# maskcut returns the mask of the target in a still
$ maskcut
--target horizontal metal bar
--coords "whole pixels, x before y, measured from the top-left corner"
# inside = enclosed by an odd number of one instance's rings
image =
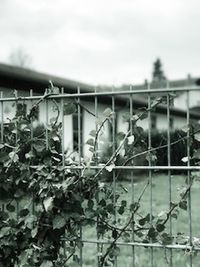
[[[176,244],[168,245],[164,245],[157,243],[145,243],[134,241],[136,242],[123,242],[118,241],[114,243],[117,245],[124,246],[133,246],[144,247],[149,248],[147,247],[157,248],[161,248],[161,249],[165,248],[170,249],[185,250],[196,251],[200,251],[200,247],[188,245],[182,245]],[[98,240],[83,239],[80,241],[84,243],[97,244],[112,244],[112,240]],[[63,240],[65,240],[64,238]]]
[[[111,169],[116,170],[192,170],[190,171],[194,170],[198,171],[200,170],[200,166],[116,166]],[[76,165],[78,166],[65,166],[65,169],[101,169],[105,167],[105,165],[93,166],[87,167],[87,168],[84,166],[80,166]],[[31,166],[32,168],[36,168],[38,166]]]
[[[194,86],[190,87],[181,87],[167,88],[169,89],[163,88],[157,89],[153,89],[147,90],[149,89],[134,90],[134,86],[132,91],[122,91],[124,90],[116,91],[96,92],[81,93],[67,94],[57,94],[48,96],[49,99],[54,98],[52,99],[58,98],[56,99],[63,98],[71,98],[80,97],[99,96],[110,96],[139,94],[146,94],[161,93],[180,92],[200,90],[200,86]],[[29,100],[36,100],[41,98],[41,94],[40,96],[34,96],[20,97],[0,98],[0,101],[13,101],[20,100],[24,101]]]

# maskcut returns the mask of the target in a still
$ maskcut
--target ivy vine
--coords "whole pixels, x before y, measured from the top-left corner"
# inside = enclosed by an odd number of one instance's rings
[[[187,210],[187,197],[197,173],[187,182],[180,193],[179,201],[172,203],[168,210],[162,216],[146,214],[144,216],[140,214],[141,200],[149,184],[148,179],[137,200],[133,203],[129,203],[116,193],[110,183],[102,182],[104,174],[116,171],[116,180],[121,175],[121,171],[115,168],[120,161],[120,166],[126,166],[139,156],[144,155],[146,161],[156,161],[156,151],[161,147],[148,149],[143,136],[144,130],[137,125],[138,121],[144,119],[150,110],[154,109],[165,99],[161,98],[154,99],[150,108],[145,109],[141,112],[125,119],[133,125],[126,133],[121,132],[116,135],[116,149],[106,162],[100,159],[97,145],[105,124],[112,123],[114,113],[108,107],[98,119],[98,129],[91,131],[87,144],[89,145],[92,156],[89,161],[81,158],[81,167],[74,154],[68,155],[63,153],[61,136],[62,126],[58,121],[59,111],[58,104],[54,101],[58,111],[58,117],[40,132],[34,131],[32,121],[36,107],[53,94],[52,91],[43,96],[31,109],[29,114],[16,117],[4,126],[3,143],[0,144],[0,199],[2,207],[0,211],[0,267],[56,267],[67,266],[71,260],[79,263],[79,257],[78,250],[84,245],[81,241],[81,226],[96,225],[99,240],[107,237],[111,240],[110,244],[106,249],[101,244],[98,259],[98,265],[103,267],[113,263],[115,258],[120,252],[117,240],[131,241],[133,231],[138,242],[157,242],[164,245],[176,243],[178,239],[170,235],[167,229],[166,225],[170,217],[177,218],[180,209]],[[65,114],[71,114],[75,112],[79,103],[73,100],[65,105]],[[199,138],[199,129],[192,132],[188,129],[184,139]],[[192,155],[198,159],[200,154],[198,150]],[[121,152],[124,160],[119,161]],[[91,115],[96,116],[92,112],[85,108]],[[94,171],[97,162],[99,167]]]

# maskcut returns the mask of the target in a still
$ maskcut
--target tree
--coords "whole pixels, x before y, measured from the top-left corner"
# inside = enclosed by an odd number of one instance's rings
[[[153,67],[152,80],[156,82],[158,82],[165,81],[166,79],[166,77],[163,70],[162,69],[162,63],[160,59],[161,58],[157,58],[155,62],[154,63]]]
[[[9,57],[9,62],[13,65],[25,68],[30,67],[32,61],[31,56],[27,53],[26,52],[23,48],[19,48],[17,49],[12,52],[11,53]]]

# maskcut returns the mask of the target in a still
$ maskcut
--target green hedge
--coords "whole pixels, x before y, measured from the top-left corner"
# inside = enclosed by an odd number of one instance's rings
[[[170,151],[170,158],[171,156],[170,162],[171,166],[186,166],[187,163],[183,163],[182,159],[187,156],[187,141],[186,137],[186,133],[181,130],[176,130],[170,133],[170,144],[171,142]],[[151,144],[152,148],[155,148],[164,146],[165,147],[156,150],[155,154],[157,159],[151,164],[158,166],[168,166],[168,147],[166,146],[168,142],[168,135],[166,130],[161,132],[157,131],[152,131],[151,138]],[[109,159],[112,154],[112,144],[108,145],[108,143],[104,150],[100,161],[106,163]],[[146,154],[141,156],[134,159],[133,164],[139,166],[144,166],[149,164],[146,158]],[[200,148],[200,143],[191,137],[190,140],[190,154],[192,157],[194,149]],[[130,170],[120,172],[119,180],[123,180],[129,178],[130,174]],[[112,180],[112,174],[105,171],[103,175],[105,180]],[[123,165],[124,158],[119,155],[115,163],[117,165]],[[144,139],[146,144],[148,143],[148,132],[143,132],[142,138]],[[133,173],[134,175],[143,174],[148,174],[148,171],[140,171],[134,170]],[[176,174],[186,173],[186,171],[180,170],[172,170],[171,173]],[[139,151],[136,154],[147,149],[143,147],[141,151],[141,146],[138,146]],[[137,148],[136,143],[134,146],[135,153]],[[190,164],[195,164],[192,159]],[[166,173],[167,171],[161,171]],[[116,175],[118,172],[116,170]]]
[[[171,142],[170,151],[170,155],[171,159],[170,159],[172,167],[173,166],[184,166],[187,164],[182,161],[183,158],[187,156],[187,139],[180,140],[187,135],[187,134],[180,130],[176,130],[170,133],[170,144]],[[158,147],[167,144],[167,131],[160,132],[156,131],[152,132],[152,147]],[[157,160],[156,165],[160,166],[164,166],[168,165],[168,149],[169,148],[166,147],[159,149],[156,152]],[[192,157],[194,149],[200,148],[199,142],[194,139],[191,136],[190,141],[190,152]],[[181,141],[176,143],[175,142],[179,140]],[[179,173],[182,171],[176,171],[176,173],[179,172]],[[190,162],[193,163],[195,162]]]

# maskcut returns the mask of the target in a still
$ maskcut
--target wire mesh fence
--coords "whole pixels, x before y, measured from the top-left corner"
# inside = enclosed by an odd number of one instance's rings
[[[51,123],[60,125],[61,154],[60,164],[64,170],[74,170],[78,172],[81,180],[82,173],[88,169],[98,181],[100,188],[105,182],[112,188],[113,194],[114,211],[109,219],[110,234],[103,233],[99,230],[102,223],[100,214],[96,213],[95,223],[90,226],[80,225],[77,238],[79,243],[78,252],[72,257],[67,248],[69,240],[64,234],[62,238],[63,246],[63,252],[67,261],[64,266],[110,266],[151,266],[192,266],[198,266],[200,243],[198,233],[198,186],[193,186],[193,181],[200,169],[198,162],[194,161],[194,155],[199,150],[191,145],[194,138],[198,139],[200,115],[192,109],[194,98],[193,93],[199,93],[199,87],[185,88],[150,89],[136,90],[131,86],[129,91],[96,92],[82,93],[79,87],[76,94],[66,94],[63,89],[61,93],[47,92],[42,96],[34,96],[32,90],[29,97],[18,96],[17,92],[14,97],[6,97],[1,93],[0,103],[1,125],[1,144],[5,144],[6,128],[14,117],[19,103],[24,103],[28,113],[37,104],[39,108],[38,118],[32,121],[31,136],[33,139],[35,128],[41,123],[45,125],[44,132],[46,148],[48,150],[50,146],[50,140],[48,127]],[[175,212],[178,205],[176,187],[180,187],[186,178],[186,193],[183,199],[187,203],[180,220],[176,218]],[[184,141],[187,149],[185,156],[179,165],[174,166],[171,161],[172,155],[172,147],[180,141]],[[166,130],[167,136],[166,142],[156,147],[152,147],[152,134],[156,127]],[[155,229],[155,216],[165,226],[166,242],[160,242],[164,239],[163,230],[157,230],[156,234],[160,235],[160,239],[151,234],[147,240],[144,233]],[[167,160],[166,165],[157,165],[156,152],[163,147],[167,152]],[[171,133],[176,127],[183,130],[185,136],[180,136],[179,140],[171,141]],[[140,203],[141,211],[128,209],[120,215],[119,203],[132,207]],[[142,133],[142,129],[147,132],[146,137],[146,144],[140,145],[140,150],[134,150],[133,147],[138,149],[139,138]],[[111,257],[108,253],[110,247],[115,247],[115,252],[110,260],[102,262],[102,258]],[[69,164],[65,157],[76,157],[78,164]],[[97,208],[103,197],[100,189],[96,196]],[[88,142],[88,134],[95,130],[93,143]],[[179,97],[183,104],[183,109],[173,104]],[[130,144],[128,157],[123,147],[125,143]],[[16,217],[20,210],[20,206],[24,204],[16,202]],[[85,157],[88,161],[92,158],[92,164],[85,164]],[[73,150],[75,141],[77,143],[75,155]],[[142,157],[143,161],[136,162],[137,157]],[[123,133],[123,137],[118,142],[118,136]],[[17,145],[18,139],[18,134],[16,131],[15,136]],[[1,209],[4,210],[7,203],[3,203]],[[113,234],[114,230],[118,232],[117,238]],[[179,175],[174,175],[174,171],[179,171]],[[73,120],[73,113],[76,113],[76,119]],[[31,210],[34,215],[34,202]],[[102,114],[107,116],[103,121]],[[101,207],[107,209],[107,204]],[[181,234],[181,241],[177,240]],[[135,124],[140,124],[136,129]],[[73,135],[73,129],[77,131]]]

